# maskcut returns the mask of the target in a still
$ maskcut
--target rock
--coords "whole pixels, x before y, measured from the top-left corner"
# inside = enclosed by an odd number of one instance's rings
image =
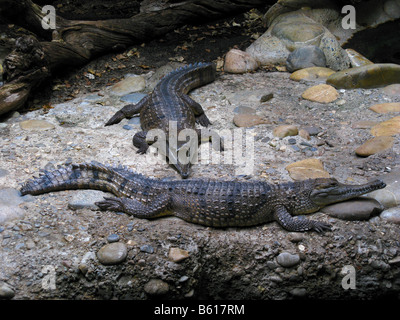
[[[321,211],[333,217],[338,218],[344,220],[348,220],[352,221],[357,220],[367,220],[374,216],[378,215],[383,210],[383,206],[375,199],[363,198],[358,198],[358,199],[346,201],[330,205],[325,207],[321,209]]]
[[[371,130],[372,135],[377,136],[389,136],[393,135],[398,134],[400,133],[400,116],[398,116],[385,121],[380,123],[372,127]]]
[[[374,154],[381,152],[392,147],[395,141],[395,138],[390,136],[379,136],[368,140],[362,145],[358,147],[355,151],[355,152],[358,156],[367,157]]]
[[[378,122],[370,120],[365,120],[363,121],[359,121],[352,124],[352,128],[355,129],[368,129],[372,127],[377,124],[378,124]]]
[[[2,281],[0,281],[0,299],[12,299],[15,295],[14,290],[6,283]]]
[[[107,237],[107,241],[110,243],[118,242],[120,239],[119,235],[115,234],[111,234]]]
[[[19,123],[21,129],[26,130],[34,130],[41,131],[53,129],[56,127],[54,125],[44,120],[27,120]]]
[[[273,36],[268,33],[264,33],[246,49],[246,52],[250,54],[259,64],[264,65],[284,65],[288,56],[290,52],[282,42],[277,37]]]
[[[276,259],[278,264],[282,266],[283,267],[288,268],[292,267],[296,265],[300,262],[300,258],[298,254],[291,254],[287,252],[283,252],[278,255]]]
[[[251,54],[261,65],[284,65],[290,53],[299,48],[312,45],[317,46],[321,49],[325,56],[327,64],[331,69],[340,70],[350,67],[350,61],[345,51],[343,50],[333,34],[321,24],[308,17],[308,12],[301,10],[292,12],[277,12],[272,18],[270,14],[270,24],[268,30],[260,37],[249,46],[245,51]]]
[[[305,237],[303,233],[299,232],[291,232],[289,233],[288,234],[288,238],[291,242],[296,243],[301,242]]]
[[[326,67],[326,60],[325,55],[321,49],[314,45],[310,45],[312,46],[307,46],[299,48],[290,53],[287,59],[286,64],[287,69],[289,72],[293,72],[297,70],[306,68],[315,67]]]
[[[294,81],[299,81],[303,80],[308,81],[318,81],[325,82],[327,78],[331,75],[337,71],[328,68],[322,67],[310,67],[308,68],[301,69],[296,71],[291,74],[290,79]]]
[[[370,107],[369,109],[377,113],[387,113],[396,112],[400,112],[400,104],[399,102],[397,103],[386,103],[376,104]]]
[[[400,207],[395,207],[386,210],[381,213],[380,218],[381,218],[389,222],[400,224]]]
[[[178,248],[170,248],[168,254],[168,259],[173,262],[179,262],[188,258],[189,258],[189,252],[185,250]]]
[[[169,251],[168,258],[170,261],[178,263],[179,262],[189,257],[189,252],[185,250],[178,248],[170,248]]]
[[[101,191],[95,190],[78,190],[80,191],[75,192],[72,197],[69,201],[68,204],[68,208],[73,209],[71,210],[89,209],[94,211],[99,210],[99,207],[95,206],[95,202],[99,202],[104,200],[104,196],[107,196],[107,193]]]
[[[348,89],[361,88],[375,88],[385,86],[399,82],[400,76],[400,65],[394,64],[372,64],[340,71],[328,77],[326,83],[338,88]]]
[[[302,298],[306,296],[307,294],[307,290],[304,288],[295,288],[290,291],[290,294],[295,297]]]
[[[386,183],[386,187],[382,189],[374,191],[368,194],[368,197],[374,198],[382,204],[386,208],[390,208],[400,206],[400,170],[397,169],[387,174],[377,177]]]
[[[258,63],[249,53],[236,49],[231,49],[226,55],[225,59],[224,68],[224,72],[235,73],[243,73],[251,71],[255,71],[258,67]]]
[[[145,79],[141,76],[137,75],[128,75],[128,76],[111,87],[110,93],[114,95],[123,96],[133,92],[136,92],[144,90],[146,85]]]
[[[3,169],[0,168],[0,178],[7,176],[9,173],[7,170]]]
[[[362,55],[353,49],[349,48],[347,49],[345,49],[345,50],[349,57],[351,65],[354,69],[354,67],[358,67],[366,65],[370,65],[374,63],[372,62]]]
[[[318,127],[310,126],[309,126],[302,128],[311,136],[316,136],[323,131],[322,130],[322,129]]]
[[[113,242],[115,243],[110,243],[102,247],[97,253],[97,257],[102,264],[105,265],[114,265],[120,263],[126,259],[127,253],[127,249],[126,245],[120,242]]]
[[[320,84],[309,88],[303,92],[302,97],[303,98],[310,101],[322,103],[329,103],[334,101],[339,97],[339,93],[338,92],[335,88],[329,85],[325,84]]]
[[[144,287],[144,291],[148,294],[154,296],[159,296],[167,294],[169,290],[169,284],[159,279],[151,279]]]
[[[260,99],[260,102],[263,103],[264,103],[270,100],[274,97],[274,94],[272,93],[269,93],[262,95]]]
[[[273,134],[275,137],[282,138],[289,136],[294,136],[298,134],[298,129],[296,126],[292,125],[282,125],[277,127],[273,130]]]
[[[311,158],[307,159],[293,163],[287,166],[286,169],[293,180],[300,180],[320,178],[330,178],[329,173],[324,170],[322,162],[317,159]]]
[[[237,107],[232,111],[236,114],[256,114],[256,110],[250,107],[244,106],[239,106]]]
[[[120,100],[131,104],[136,104],[145,97],[147,96],[147,94],[136,92],[137,93],[132,93],[125,95],[120,98]]]
[[[395,84],[389,85],[381,89],[387,95],[391,96],[400,97],[400,83],[397,83]],[[399,82],[400,82],[400,80],[398,81]]]
[[[140,246],[140,251],[145,252],[150,254],[154,253],[154,248],[150,245],[144,245]]]
[[[267,124],[271,123],[267,119],[256,114],[236,114],[233,119],[233,122],[236,126],[241,127],[250,127],[261,124]]]
[[[156,70],[146,82],[146,91],[152,91],[159,81],[165,76],[176,69],[184,66],[184,64],[183,63],[175,62],[172,61],[162,66]]]
[[[309,133],[304,129],[300,129],[298,134],[300,134],[298,135],[304,139],[309,140],[311,139],[311,138]]]

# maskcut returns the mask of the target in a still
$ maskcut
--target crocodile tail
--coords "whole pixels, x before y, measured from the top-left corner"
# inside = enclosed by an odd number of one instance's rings
[[[124,174],[124,170],[122,167],[116,168],[97,163],[84,163],[82,164],[73,164],[64,166],[60,166],[56,169],[52,171],[42,171],[39,176],[27,181],[21,188],[19,192],[23,195],[29,194],[36,195],[56,191],[83,189],[92,189],[110,192],[119,197],[124,196],[128,196],[126,192],[129,182],[134,176],[143,179],[142,175],[137,175],[127,170],[125,171],[130,174]]]

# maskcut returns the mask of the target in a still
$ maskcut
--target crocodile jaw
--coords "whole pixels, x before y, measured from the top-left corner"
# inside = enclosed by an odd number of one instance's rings
[[[310,195],[312,202],[321,207],[334,203],[340,202],[360,196],[376,190],[384,188],[386,185],[383,181],[379,180],[375,180],[362,185],[349,185],[340,183],[335,179],[316,179],[316,183]]]

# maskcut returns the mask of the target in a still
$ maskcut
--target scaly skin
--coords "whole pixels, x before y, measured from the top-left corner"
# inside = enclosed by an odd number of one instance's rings
[[[164,181],[148,178],[123,167],[111,167],[96,163],[85,163],[61,167],[51,172],[44,171],[39,177],[28,181],[21,188],[21,195],[30,194],[35,195],[55,191],[74,189],[94,189],[112,192],[117,198],[105,197],[104,201],[95,203],[101,209],[127,213],[139,218],[155,218],[167,215],[173,215],[189,222],[214,227],[240,227],[257,225],[271,221],[275,221],[287,230],[300,232],[310,230],[319,232],[330,229],[329,225],[321,222],[305,219],[299,219],[291,216],[316,212],[326,205],[350,199],[385,187],[385,183],[379,180],[372,181],[363,185],[347,185],[339,183],[336,179],[320,178],[274,185],[259,181],[249,181],[245,182],[195,179],[189,180]]]
[[[133,143],[138,149],[138,153],[144,154],[149,147],[146,137],[149,130],[156,129],[161,129],[165,134],[168,145],[167,156],[183,178],[187,178],[190,173],[190,163],[184,164],[175,157],[171,160],[172,154],[178,154],[179,150],[185,145],[186,142],[176,141],[176,146],[168,140],[170,132],[170,123],[174,122],[178,134],[185,129],[191,129],[195,130],[195,122],[205,127],[211,124],[204,112],[201,106],[187,95],[189,91],[195,88],[211,82],[215,80],[215,66],[211,63],[196,63],[173,71],[167,75],[157,84],[152,93],[144,98],[135,105],[131,104],[125,106],[114,115],[106,124],[106,126],[112,125],[118,123],[125,118],[130,118],[140,113],[140,120],[142,131],[136,133],[133,138]],[[199,136],[200,131],[196,130]],[[178,140],[175,136],[174,140]]]

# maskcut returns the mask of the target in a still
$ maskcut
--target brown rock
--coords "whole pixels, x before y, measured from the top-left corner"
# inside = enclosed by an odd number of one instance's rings
[[[325,84],[320,84],[307,89],[302,95],[302,97],[307,100],[313,101],[314,102],[325,103],[329,103],[335,101],[339,96],[339,94],[337,90],[333,87],[329,85]]]
[[[393,118],[386,121],[380,123],[376,125],[371,128],[371,133],[375,136],[389,136],[393,135],[398,134],[400,133],[400,116],[398,116]]]
[[[379,136],[371,139],[367,141],[362,145],[355,150],[355,153],[360,156],[365,157],[381,152],[392,147],[394,143],[395,140],[396,139],[390,136]]]
[[[385,87],[382,90],[384,93],[390,96],[400,96],[400,83],[396,83],[397,84],[392,84]],[[398,81],[400,82],[400,80]]]
[[[304,139],[309,140],[311,139],[310,135],[308,131],[304,129],[300,129],[299,131],[299,135]]]
[[[170,247],[168,256],[169,260],[177,263],[189,257],[189,252],[185,250],[178,248],[171,248]]]
[[[261,124],[266,124],[270,123],[267,119],[256,114],[236,114],[233,119],[234,124],[239,127],[250,127]]]
[[[355,129],[367,129],[372,127],[377,124],[378,124],[378,122],[370,120],[366,120],[364,121],[359,121],[352,124],[352,128]]]
[[[382,103],[380,104],[376,104],[370,107],[369,109],[377,113],[387,113],[396,112],[400,112],[400,103]]]
[[[298,129],[296,126],[292,125],[282,125],[277,127],[273,130],[273,134],[275,137],[282,138],[289,136],[296,136],[298,133]]]
[[[27,120],[19,123],[22,130],[34,130],[41,131],[53,129],[56,127],[54,125],[46,121],[42,120]]]
[[[300,180],[320,178],[330,178],[329,173],[324,170],[322,162],[320,160],[313,158],[309,158],[311,159],[307,159],[293,163],[287,166],[286,169],[293,180]]]
[[[224,68],[224,72],[237,73],[243,73],[256,70],[258,67],[258,63],[249,53],[236,49],[231,49],[226,55],[225,59]]]
[[[290,79],[294,81],[306,80],[311,81],[319,80],[324,81],[332,74],[336,72],[335,71],[331,69],[323,67],[311,67],[302,69],[296,71],[291,74]]]

